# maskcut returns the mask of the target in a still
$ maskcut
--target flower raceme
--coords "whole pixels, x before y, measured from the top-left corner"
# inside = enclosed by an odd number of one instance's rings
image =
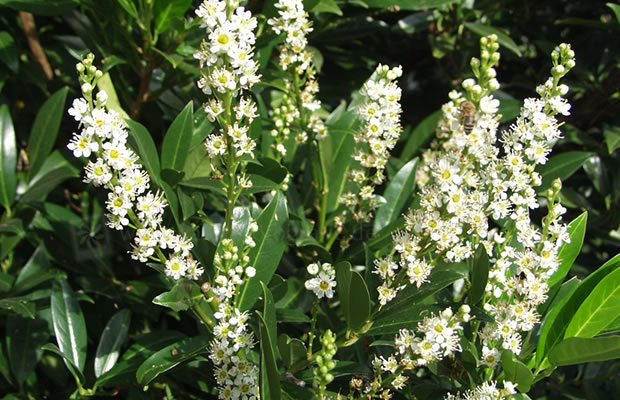
[[[103,74],[93,65],[94,57],[91,53],[76,67],[79,73],[83,98],[75,99],[68,113],[79,123],[80,133],[75,133],[67,147],[72,151],[75,157],[90,158],[85,168],[85,182],[108,189],[107,210],[107,226],[113,229],[120,230],[130,227],[136,230],[131,252],[131,257],[141,262],[156,261],[164,264],[166,275],[175,280],[182,278],[197,280],[203,274],[203,269],[191,255],[193,245],[190,239],[173,231],[163,225],[163,214],[167,203],[161,193],[151,191],[149,175],[143,169],[138,157],[127,145],[127,127],[116,111],[106,110],[107,94],[99,89],[93,101],[93,94],[95,83]]]

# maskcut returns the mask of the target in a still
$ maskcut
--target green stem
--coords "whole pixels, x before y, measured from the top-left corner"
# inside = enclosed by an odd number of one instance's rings
[[[315,338],[315,333],[317,318],[319,303],[319,299],[315,297],[312,311],[311,328],[309,334],[309,339],[307,357],[308,360],[311,360],[312,356],[313,342]]]

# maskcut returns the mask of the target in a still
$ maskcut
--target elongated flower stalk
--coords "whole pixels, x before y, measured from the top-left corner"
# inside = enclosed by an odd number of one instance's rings
[[[286,155],[286,149],[285,144],[289,139],[291,133],[295,133],[295,142],[300,143],[306,143],[309,139],[320,139],[326,135],[326,128],[323,122],[315,113],[321,106],[320,101],[316,98],[319,88],[316,76],[317,71],[312,59],[312,54],[307,48],[308,43],[306,35],[312,31],[308,14],[304,9],[302,0],[280,0],[274,5],[278,10],[278,17],[268,19],[268,23],[276,34],[285,33],[284,43],[280,46],[279,65],[286,74],[285,84],[286,90],[283,94],[280,105],[274,109],[273,119],[275,126],[271,133],[274,138],[273,146],[280,159]]]
[[[481,59],[472,59],[472,67],[477,80],[466,80],[463,84],[466,93],[452,92],[448,103],[443,106],[443,115],[437,130],[437,138],[425,154],[418,170],[417,183],[420,188],[420,207],[407,215],[405,230],[393,234],[394,248],[390,254],[375,261],[376,271],[383,283],[378,287],[380,307],[385,306],[409,283],[419,287],[429,280],[432,270],[439,264],[466,262],[473,266],[475,253],[481,245],[488,256],[490,268],[488,282],[481,300],[485,311],[493,318],[494,322],[473,321],[475,340],[482,349],[480,363],[492,369],[498,365],[502,349],[509,349],[516,354],[520,354],[524,333],[531,331],[540,318],[535,308],[546,300],[549,287],[547,282],[559,266],[558,252],[561,245],[569,240],[566,227],[560,220],[565,210],[557,200],[561,184],[558,179],[544,193],[549,211],[540,228],[530,220],[530,210],[539,206],[535,187],[542,183],[535,167],[546,162],[550,149],[560,137],[556,113],[567,115],[570,107],[562,97],[569,89],[558,81],[574,64],[574,54],[568,45],[560,45],[552,53],[553,66],[549,80],[536,89],[541,98],[526,100],[517,121],[497,139],[499,102],[490,94],[500,86],[495,78],[494,66],[499,60],[497,37],[481,38]],[[408,369],[412,360],[418,366],[439,358],[435,352],[451,340],[444,338],[421,345],[414,331],[402,331],[396,336],[398,365],[403,365],[401,356],[409,354],[404,364]],[[470,101],[475,107],[474,114],[462,105]],[[452,351],[461,351],[455,336]],[[486,387],[466,395],[473,396],[486,391]],[[408,349],[421,350],[416,359]],[[450,327],[454,335],[460,331],[457,327]]]
[[[373,75],[364,85],[360,92],[363,99],[361,105],[357,107],[357,114],[362,122],[361,127],[354,137],[356,143],[354,158],[359,164],[349,172],[349,179],[355,183],[356,189],[347,192],[342,195],[340,201],[346,206],[341,215],[335,219],[336,233],[343,232],[344,236],[341,240],[341,248],[345,249],[353,235],[352,227],[370,221],[378,204],[375,187],[384,182],[385,176],[384,172],[392,149],[398,140],[402,131],[400,121],[401,105],[400,107],[401,90],[395,81],[402,75],[402,67],[389,68],[385,65],[379,65]],[[349,227],[345,227],[347,220]]]
[[[244,93],[259,81],[258,66],[254,57],[256,19],[235,0],[206,0],[195,10],[207,35],[195,56],[200,62],[202,76],[197,84],[209,98],[204,107],[208,117],[212,122],[217,121],[220,128],[218,132],[210,135],[205,143],[217,178],[221,177],[226,187],[227,203],[224,229],[214,260],[216,272],[212,290],[219,309],[214,315],[217,321],[213,332],[215,337],[210,348],[210,358],[216,367],[214,372],[221,399],[254,399],[259,398],[258,367],[246,357],[254,344],[253,335],[247,324],[249,314],[235,306],[241,285],[256,274],[254,267],[249,265],[248,253],[255,244],[251,235],[259,229],[255,222],[251,223],[244,242],[240,246],[233,241],[232,226],[234,205],[244,189],[250,188],[252,184],[245,171],[247,163],[254,156],[255,140],[249,136],[249,126],[256,116],[257,107],[253,100]]]
[[[128,132],[125,123],[115,111],[106,109],[107,94],[100,89],[93,100],[96,81],[102,76],[102,72],[93,65],[94,55],[90,54],[82,61],[76,65],[84,98],[75,99],[68,112],[79,123],[80,133],[75,133],[68,147],[76,157],[88,157],[89,161],[85,168],[86,175],[85,182],[108,189],[107,212],[107,226],[117,230],[122,230],[128,227],[136,230],[130,254],[132,258],[145,263],[151,260],[165,264],[165,274],[176,281],[182,277],[195,280],[202,275],[203,269],[191,255],[193,245],[190,239],[177,233],[163,225],[162,216],[167,203],[162,194],[150,190],[150,177],[143,168],[138,157],[127,145]]]

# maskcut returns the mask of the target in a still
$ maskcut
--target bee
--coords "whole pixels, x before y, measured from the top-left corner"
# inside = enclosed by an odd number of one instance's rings
[[[459,120],[464,129],[464,132],[467,134],[471,133],[476,121],[476,106],[470,101],[466,100],[461,103],[459,111],[460,111],[460,118]]]

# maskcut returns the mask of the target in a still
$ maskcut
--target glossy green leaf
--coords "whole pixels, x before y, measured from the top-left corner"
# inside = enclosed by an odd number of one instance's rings
[[[422,285],[418,288],[415,284],[409,285],[403,290],[399,292],[395,298],[379,311],[376,318],[386,318],[391,314],[400,310],[409,305],[415,304],[420,302],[424,299],[434,294],[458,280],[466,277],[467,272],[458,268],[453,264],[445,264],[433,268],[427,282]],[[458,264],[459,268],[462,265]]]
[[[221,180],[213,179],[209,177],[199,177],[191,179],[182,181],[178,185],[199,189],[211,191],[215,193],[221,195],[226,195],[224,187]]]
[[[119,357],[119,352],[127,337],[131,318],[131,312],[127,309],[123,309],[114,314],[107,323],[102,333],[96,352],[94,366],[95,376],[98,378],[110,370],[116,363]]]
[[[211,338],[207,335],[201,335],[195,337],[189,338],[167,346],[161,349],[152,355],[141,364],[136,373],[137,382],[141,385],[147,385],[154,379],[185,361],[191,360],[198,355],[207,351]]]
[[[12,377],[8,357],[8,353],[4,341],[0,341],[0,374],[9,384],[14,385],[14,381]]]
[[[189,153],[184,165],[183,170],[185,174],[184,179],[188,180],[199,177],[209,177],[211,172],[210,158],[206,148],[202,143],[200,143],[192,148]]]
[[[581,249],[585,235],[586,225],[587,227],[587,210],[571,222],[568,227],[568,232],[571,242],[562,244],[558,252],[558,258],[560,264],[557,270],[550,278],[548,282],[549,287],[551,287],[558,282],[562,281],[569,272]]]
[[[378,314],[373,320],[372,326],[367,333],[369,335],[375,335],[394,334],[403,329],[416,329],[418,323],[422,321],[425,316],[429,316],[433,313],[437,313],[441,311],[442,307],[435,305],[407,303],[397,309],[393,309],[389,312]]]
[[[358,272],[351,270],[351,265],[347,262],[340,262],[334,266],[336,271],[337,289],[348,328],[355,331],[361,328],[367,321],[370,314],[370,298],[368,289],[363,279]]]
[[[548,317],[545,321],[542,327],[537,348],[537,364],[539,368],[544,366],[545,357],[553,346],[564,338],[564,333],[568,325],[583,302],[600,281],[619,267],[620,267],[620,254],[614,257],[589,275],[572,293],[564,302],[561,308],[553,319]]]
[[[253,238],[256,245],[250,251],[248,255],[250,260],[248,265],[254,266],[256,270],[256,275],[248,280],[241,286],[237,302],[238,306],[241,311],[249,310],[253,306],[261,292],[260,282],[269,282],[275,271],[279,263],[286,246],[286,240],[288,228],[288,214],[287,205],[285,197],[281,192],[277,192],[275,196],[257,218],[258,232],[253,234]]]
[[[477,34],[481,36],[488,36],[492,34],[496,34],[500,45],[507,48],[521,58],[522,55],[516,43],[504,32],[498,28],[488,25],[472,23],[465,22],[464,24],[468,29]]]
[[[35,304],[31,302],[26,298],[22,297],[12,297],[0,299],[0,308],[11,311],[22,316],[33,319],[35,316]]]
[[[606,276],[595,286],[574,315],[566,330],[564,337],[594,337],[608,325],[610,321],[614,320],[620,316],[620,267],[615,270]]]
[[[67,368],[74,377],[76,381],[81,383],[85,382],[85,378],[82,372],[74,365],[70,356],[64,353],[55,345],[51,343],[47,343],[41,347],[42,350],[46,350],[51,352],[61,357],[64,361]]]
[[[240,249],[244,248],[244,243],[249,232],[251,216],[250,211],[247,207],[235,207],[233,210],[232,233],[232,239],[235,245]]]
[[[192,0],[154,0],[153,13],[155,17],[155,30],[160,33],[170,29],[170,20],[174,17],[182,17],[192,4]]]
[[[340,197],[344,189],[350,165],[352,161],[352,157],[354,146],[354,141],[353,136],[350,130],[335,129],[329,128],[329,137],[332,142],[333,158],[332,168],[329,172],[329,187],[327,203],[327,211],[330,212],[334,210],[338,207]]]
[[[13,73],[17,73],[19,68],[19,61],[17,51],[14,40],[10,33],[6,31],[0,31],[0,61],[4,62],[7,66]]]
[[[12,121],[7,104],[4,104],[0,106],[0,203],[6,207],[10,206],[15,198],[16,190],[16,177],[17,155],[16,139]]]
[[[191,100],[178,115],[170,126],[163,140],[161,158],[161,168],[167,168],[174,169],[179,171],[183,170],[189,151],[191,139],[194,127],[193,124],[193,103]]]
[[[6,330],[7,350],[12,372],[15,378],[20,384],[24,382],[33,371],[42,354],[41,346],[47,342],[50,336],[49,327],[45,320],[37,318],[30,318],[14,315],[9,315],[6,321]]]
[[[291,338],[287,335],[283,333],[279,336],[278,341],[278,347],[283,360],[286,367],[288,369],[302,360],[306,360],[307,354],[307,350],[305,344],[300,340],[295,338]]]
[[[83,372],[86,359],[87,337],[86,327],[84,317],[75,295],[67,281],[63,279],[59,283],[55,283],[52,290],[51,307],[52,320],[55,334],[59,349],[72,363],[81,372]]]
[[[606,126],[603,132],[605,140],[609,154],[612,154],[616,149],[620,147],[620,128],[616,126]],[[617,7],[620,9],[620,6]]]
[[[554,346],[549,354],[549,360],[552,365],[558,366],[579,364],[589,362],[595,362],[611,360],[620,358],[620,336],[615,336],[591,338],[570,337],[565,339]]]
[[[400,155],[400,159],[407,160],[419,152],[420,152],[422,148],[435,134],[438,123],[442,115],[442,110],[437,110],[423,119],[409,134],[407,141]]]
[[[190,309],[203,295],[201,289],[195,281],[184,279],[179,279],[170,290],[159,295],[153,299],[153,303],[159,305],[170,308],[175,311],[181,311]]]
[[[6,6],[16,10],[21,10],[40,15],[65,15],[78,5],[78,0],[0,0],[0,6]]]
[[[35,118],[31,131],[27,147],[29,166],[28,176],[33,177],[39,170],[54,146],[64,112],[66,99],[68,91],[68,87],[64,87],[55,93],[45,101]]]
[[[569,177],[581,167],[593,154],[589,152],[579,151],[571,151],[552,156],[545,164],[537,166],[537,170],[540,174],[542,179],[542,185],[536,188],[537,192],[540,193],[549,188],[554,180],[559,177],[563,181]]]
[[[28,187],[24,193],[19,199],[19,203],[27,203],[44,199],[50,191],[58,187],[59,184],[70,178],[78,177],[80,172],[77,168],[66,159],[64,155],[57,150],[55,150],[46,158],[38,173],[33,176],[28,183]]]
[[[310,11],[316,13],[322,12],[335,14],[341,17],[343,14],[335,0],[320,0]]]
[[[261,350],[260,375],[260,392],[261,398],[270,399],[280,399],[280,380],[277,367],[274,349],[274,338],[271,337],[271,333],[264,316],[259,312],[257,312],[259,321],[260,346]]]
[[[129,130],[128,143],[140,157],[140,161],[156,184],[160,185],[160,170],[161,170],[158,156],[154,141],[146,128],[137,122],[130,120],[126,120]]]
[[[191,189],[181,187],[177,187],[176,194],[178,197],[179,205],[180,205],[183,217],[182,219],[184,222],[196,214],[197,208],[195,203],[192,197],[189,193]]]
[[[59,271],[52,268],[46,251],[44,245],[39,245],[26,264],[20,271],[15,281],[11,290],[12,293],[20,293],[25,292],[41,283],[53,278],[58,277],[61,273]]]
[[[471,284],[470,291],[470,300],[472,305],[478,304],[484,295],[488,279],[489,269],[489,258],[484,245],[480,244],[475,254],[473,261],[472,268],[470,272],[470,280]]]
[[[517,359],[513,353],[509,350],[504,350],[501,357],[502,365],[505,375],[505,379],[517,385],[518,391],[525,393],[529,391],[534,378],[532,371],[527,366]]]
[[[390,223],[394,221],[402,213],[403,209],[410,199],[415,189],[415,179],[418,162],[417,157],[405,164],[391,180],[388,184],[383,195],[386,202],[377,209],[372,231],[374,235]]]

